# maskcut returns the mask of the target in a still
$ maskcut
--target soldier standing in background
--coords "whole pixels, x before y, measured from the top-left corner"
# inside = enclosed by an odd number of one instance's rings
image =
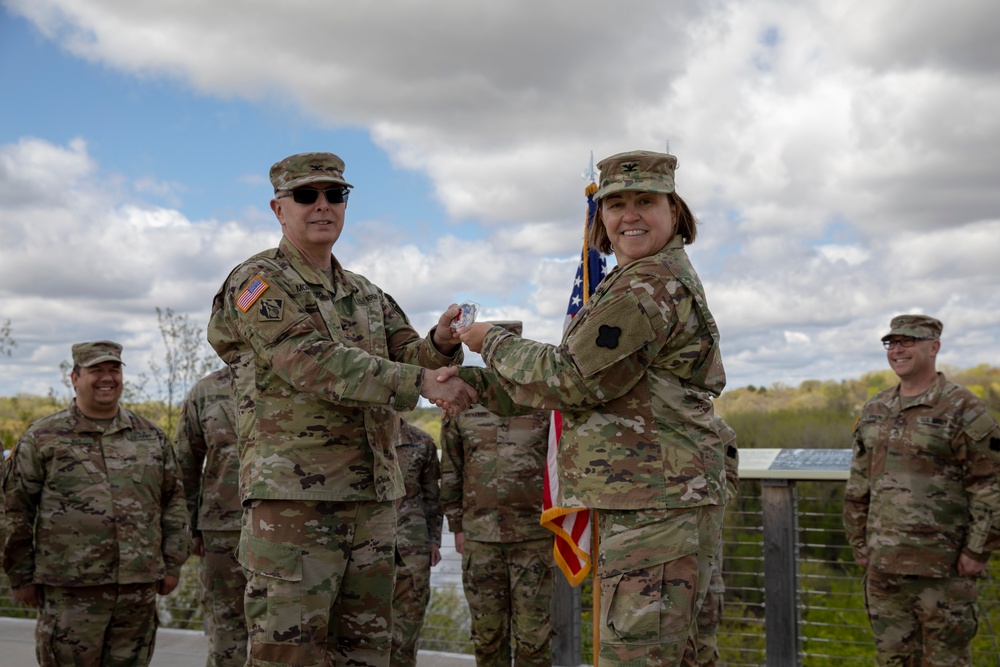
[[[393,637],[391,663],[392,667],[415,667],[418,641],[430,596],[430,569],[439,563],[443,516],[439,502],[441,471],[437,447],[429,434],[400,418],[400,440],[396,450],[404,481],[405,494],[397,503],[397,524],[396,545],[403,562],[397,567],[393,601]]]
[[[971,644],[978,627],[976,576],[984,571],[991,551],[1000,546],[1000,429],[981,399],[935,370],[943,323],[925,315],[901,315],[892,319],[890,332],[883,337],[889,365],[901,380],[895,387],[882,391],[866,403],[854,432],[852,471],[845,492],[844,525],[857,562],[868,570],[864,580],[867,609],[875,637],[877,665],[963,666],[971,664]]]
[[[476,660],[478,667],[510,667],[512,626],[515,645],[514,664],[520,667],[551,666],[551,603],[554,587],[553,534],[539,523],[542,507],[550,412],[536,411],[523,416],[500,417],[476,405],[456,417],[446,417],[442,427],[442,505],[455,539],[456,551],[462,554],[463,586],[470,610]],[[495,323],[519,336],[521,322]]]
[[[439,381],[442,367],[462,361],[461,343],[448,326],[461,310],[451,305],[425,337],[420,337],[394,299],[362,275],[346,270],[331,252],[343,229],[350,186],[344,179],[344,162],[332,153],[306,153],[288,157],[271,166],[270,179],[275,193],[270,205],[283,233],[279,246],[253,256],[233,269],[214,298],[208,340],[234,373],[241,468],[240,487],[245,517],[237,556],[247,572],[245,604],[250,644],[248,665],[317,665],[330,663],[385,667],[390,659],[396,523],[395,501],[403,494],[402,476],[394,453],[398,434],[396,412],[412,410],[421,396],[446,409],[461,411],[478,396],[458,378]]]
[[[235,555],[239,540],[243,510],[239,496],[239,464],[235,426],[235,402],[231,387],[232,373],[228,367],[208,374],[193,386],[183,404],[174,439],[175,452],[182,474],[192,531],[192,552],[201,557],[202,602],[209,636],[209,654],[205,667],[243,667],[247,656],[247,632],[244,611],[244,591],[247,579]]]
[[[36,632],[36,655],[40,665],[147,665],[152,656],[157,626],[156,595],[168,595],[178,584],[181,566],[187,557],[190,537],[181,479],[174,453],[164,433],[154,423],[118,405],[122,389],[121,345],[108,341],[74,344],[71,379],[76,396],[70,407],[33,423],[21,438],[4,466],[4,487],[9,531],[4,550],[4,564],[15,600],[39,610]]]
[[[725,585],[722,573],[723,565],[723,543],[720,538],[712,568],[708,590],[703,604],[696,617],[697,639],[697,652],[696,661],[697,667],[716,667],[719,659],[718,642],[718,629],[722,619],[724,604]],[[726,492],[726,508],[735,501],[738,493],[739,479],[739,456],[735,431],[726,423],[722,417],[716,414],[712,422],[720,436],[725,456]]]

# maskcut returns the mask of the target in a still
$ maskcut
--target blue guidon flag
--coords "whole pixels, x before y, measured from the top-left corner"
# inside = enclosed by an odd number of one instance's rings
[[[237,305],[245,314],[256,301],[270,286],[258,275],[251,281],[237,299]]]

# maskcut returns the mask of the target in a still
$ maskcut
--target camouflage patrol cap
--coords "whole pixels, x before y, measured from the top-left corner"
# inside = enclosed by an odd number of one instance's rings
[[[631,151],[611,156],[600,161],[597,165],[600,171],[599,188],[593,199],[598,200],[612,193],[628,190],[649,192],[670,193],[675,191],[674,171],[677,167],[677,158],[673,155],[648,151]]]
[[[892,336],[906,336],[918,339],[939,340],[943,329],[943,323],[934,318],[923,315],[907,315],[895,316],[891,321],[891,329],[889,333],[882,337],[882,342]]]
[[[522,321],[494,321],[490,323],[496,326],[498,326],[515,335],[520,337],[522,333]]]
[[[322,152],[313,152],[297,154],[287,157],[273,165],[270,170],[269,177],[276,193],[282,190],[288,190],[308,184],[319,183],[338,183],[348,188],[354,187],[342,178],[345,167],[344,161],[335,154]]]
[[[103,341],[79,343],[72,345],[72,355],[74,366],[89,367],[107,361],[113,361],[124,364],[121,358],[122,346],[112,341]]]

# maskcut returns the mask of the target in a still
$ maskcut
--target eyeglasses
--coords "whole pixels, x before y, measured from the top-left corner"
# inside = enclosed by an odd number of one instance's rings
[[[888,340],[883,341],[883,345],[886,350],[888,350],[897,345],[903,348],[910,348],[914,346],[919,339],[908,337]]]
[[[338,204],[348,202],[349,191],[347,188],[337,187],[326,189],[321,191],[313,188],[303,188],[291,190],[289,195],[287,194],[276,197],[276,199],[285,198],[291,196],[296,203],[306,205],[314,204],[317,200],[320,192],[324,194],[326,199],[329,204]]]

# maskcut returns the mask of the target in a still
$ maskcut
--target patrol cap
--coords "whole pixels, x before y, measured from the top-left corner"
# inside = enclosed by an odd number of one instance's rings
[[[598,192],[594,195],[594,199],[598,200],[612,193],[628,190],[664,193],[670,193],[675,191],[674,173],[677,167],[677,159],[674,155],[649,151],[630,151],[611,156],[600,161],[597,165],[600,171]]]
[[[354,187],[343,179],[345,164],[343,160],[335,154],[322,152],[312,152],[292,155],[272,165],[269,175],[270,180],[276,193],[282,190],[288,190],[305,185],[315,183],[338,183],[348,188]]]
[[[102,340],[104,341],[76,343],[72,347],[72,355],[74,366],[89,367],[107,361],[112,361],[124,364],[121,358],[122,346],[112,341]]]
[[[937,319],[925,315],[907,314],[894,317],[891,321],[891,329],[889,333],[882,337],[882,342],[892,336],[906,336],[918,339],[939,340],[943,329],[943,324]]]
[[[496,326],[498,326],[517,336],[521,336],[522,332],[522,321],[495,321],[490,323]]]

